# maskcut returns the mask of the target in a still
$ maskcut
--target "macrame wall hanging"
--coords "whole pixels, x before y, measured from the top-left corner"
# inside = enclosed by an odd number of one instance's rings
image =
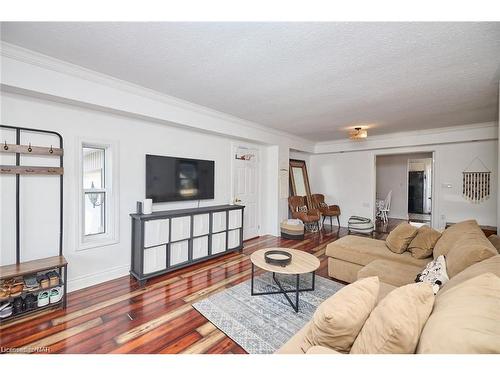
[[[476,156],[463,172],[463,196],[473,203],[479,203],[489,198],[490,194],[491,172],[481,160]]]

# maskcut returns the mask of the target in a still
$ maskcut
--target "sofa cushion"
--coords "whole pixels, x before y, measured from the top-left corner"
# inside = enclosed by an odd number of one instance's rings
[[[412,257],[410,253],[406,252],[402,254],[396,254],[389,250],[383,241],[359,236],[349,235],[327,245],[325,254],[330,257],[365,266],[374,260],[381,259],[391,260],[405,264],[412,264],[423,268],[429,261],[429,259],[419,259]]]
[[[410,224],[405,222],[401,223],[395,228],[390,232],[386,239],[386,244],[389,249],[396,254],[400,254],[406,251],[411,241],[413,240],[417,233],[418,229]]]
[[[470,279],[482,274],[487,273],[492,273],[499,277],[500,277],[500,254],[495,256],[494,256],[473,265],[465,269],[461,272],[456,275],[447,282],[439,291],[438,296],[444,292]]]
[[[483,234],[483,239],[479,239],[475,242],[466,241],[463,243],[457,244],[450,250],[446,256],[446,262],[448,274],[450,278],[456,275],[473,264],[480,262],[491,257],[495,256],[497,252],[493,245],[492,245]]]
[[[430,257],[433,253],[433,250],[436,243],[441,236],[440,232],[426,225],[419,227],[416,235],[413,239],[408,246],[408,250],[412,255],[413,257],[421,259]]]
[[[434,259],[441,255],[445,255],[458,243],[463,243],[464,241],[473,242],[481,237],[486,238],[484,234],[475,220],[466,220],[452,225],[443,231],[441,236],[434,246],[433,255]]]
[[[496,235],[497,234],[493,234],[489,236],[488,239],[496,249],[498,253],[499,252],[500,254],[500,236]]]
[[[309,332],[307,333],[301,346],[304,353],[311,347],[317,345],[324,346],[342,353],[349,353],[352,345],[358,334],[374,307],[378,298],[379,290],[379,281],[377,277],[372,277],[363,279],[344,287],[320,304],[316,310],[312,319]]]
[[[421,331],[431,312],[435,298],[431,286],[425,283],[414,283],[396,289],[389,293],[373,310],[351,348],[351,354],[414,354]]]
[[[440,292],[437,296],[433,312],[429,318],[422,332],[416,353],[447,353],[452,354],[467,353],[471,354],[480,353],[500,353],[500,299],[500,278],[494,274],[486,273],[466,281],[450,289]]]
[[[330,257],[328,257],[328,275],[333,278],[339,280],[349,283],[353,283],[358,279],[357,275],[360,269],[362,269],[364,266],[338,259]]]
[[[398,287],[415,282],[415,279],[418,273],[422,271],[422,267],[414,265],[401,263],[393,261],[380,259],[371,262],[362,268],[358,273],[358,279],[368,277],[376,276],[383,282]]]

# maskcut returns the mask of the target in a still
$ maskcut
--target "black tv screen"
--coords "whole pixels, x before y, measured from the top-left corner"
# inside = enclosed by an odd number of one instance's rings
[[[165,202],[189,200],[214,199],[214,161],[171,157],[151,155],[146,155],[146,197],[151,199],[155,202]]]

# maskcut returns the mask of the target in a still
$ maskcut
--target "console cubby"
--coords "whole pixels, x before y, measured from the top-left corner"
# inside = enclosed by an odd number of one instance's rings
[[[243,247],[243,224],[244,206],[236,205],[224,205],[199,208],[154,212],[150,214],[131,214],[132,224],[132,235],[131,274],[143,285],[148,279],[183,267],[234,251],[240,251]]]

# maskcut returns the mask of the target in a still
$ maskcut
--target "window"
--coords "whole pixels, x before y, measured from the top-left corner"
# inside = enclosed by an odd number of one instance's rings
[[[87,236],[106,233],[106,196],[108,192],[106,189],[105,166],[105,162],[106,150],[102,148],[87,147],[83,147],[83,189],[84,211],[84,235]]]
[[[79,173],[78,179],[80,183],[80,197],[79,210],[80,214],[79,227],[79,248],[82,249],[106,245],[117,242],[117,219],[115,218],[117,197],[116,187],[113,180],[117,181],[113,170],[114,148],[109,144],[104,144],[81,142],[79,144],[80,148]]]

